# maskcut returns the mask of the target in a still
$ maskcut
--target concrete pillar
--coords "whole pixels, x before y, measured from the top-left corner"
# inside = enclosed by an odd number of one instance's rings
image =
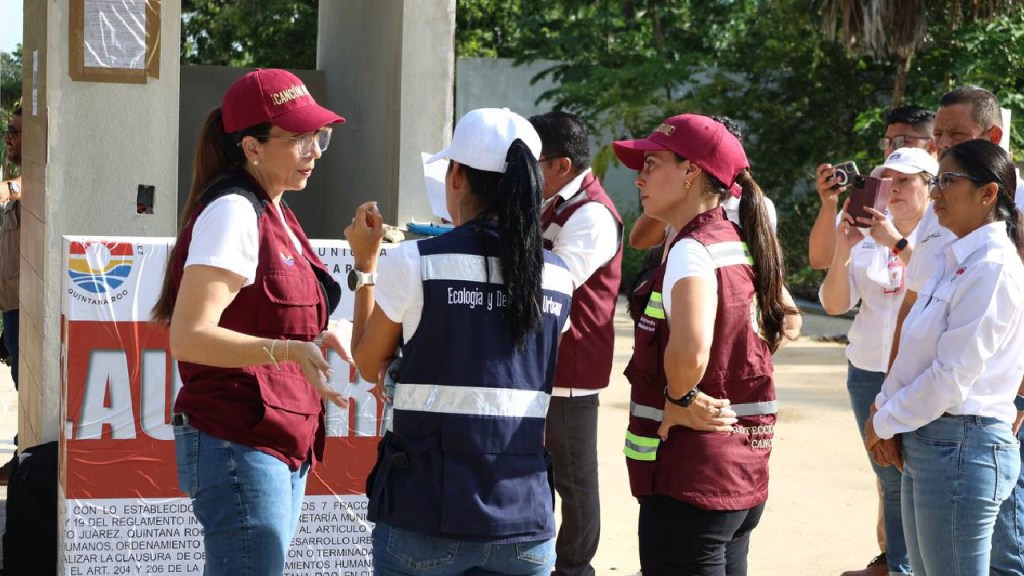
[[[405,224],[412,218],[422,221],[431,217],[423,182],[420,152],[437,152],[449,142],[453,125],[455,0],[348,0],[344,2],[320,2],[317,67],[327,75],[327,105],[348,119],[335,133],[329,153],[317,168],[340,186],[323,208],[338,216],[338,236],[359,202],[377,200],[387,223]]]
[[[72,81],[69,74],[70,2],[25,2],[23,60],[24,89],[23,194],[21,237],[21,332],[19,445],[25,447],[57,439],[60,398],[61,338],[60,309],[64,271],[61,236],[66,235],[140,236],[174,236],[176,226],[179,55],[181,0],[162,0],[160,77],[145,84],[120,84]],[[153,215],[136,214],[136,195],[139,184],[155,185],[155,210]]]

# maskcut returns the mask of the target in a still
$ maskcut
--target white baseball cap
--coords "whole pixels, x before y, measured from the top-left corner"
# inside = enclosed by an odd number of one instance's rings
[[[932,176],[937,175],[939,166],[937,161],[926,149],[904,147],[894,151],[889,155],[884,164],[875,168],[871,173],[871,177],[879,177],[885,170],[889,169],[906,174],[926,173]]]
[[[540,138],[533,126],[528,120],[506,108],[481,108],[469,112],[457,122],[451,143],[448,147],[427,159],[425,163],[430,163],[443,159],[453,160],[479,170],[502,173],[506,171],[506,157],[511,144],[517,139],[521,139],[531,151],[536,159],[540,157],[542,146]]]

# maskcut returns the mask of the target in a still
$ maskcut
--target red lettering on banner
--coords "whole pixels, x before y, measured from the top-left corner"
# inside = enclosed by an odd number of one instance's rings
[[[66,447],[66,497],[77,499],[182,497],[177,485],[176,455],[170,418],[174,400],[181,385],[176,364],[169,355],[167,330],[160,324],[147,322],[66,321],[62,327],[66,365],[61,367],[66,389],[64,440]],[[307,495],[343,495],[364,494],[365,478],[375,461],[383,406],[372,386],[355,386],[349,410],[341,415],[342,426],[335,437],[327,437],[324,460],[315,468],[307,484]],[[375,419],[364,415],[372,402]]]

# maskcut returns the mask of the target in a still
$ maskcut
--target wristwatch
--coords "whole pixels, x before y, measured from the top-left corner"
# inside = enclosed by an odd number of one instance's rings
[[[665,399],[673,404],[686,408],[690,406],[700,391],[696,386],[680,398],[679,399],[673,398],[670,394],[667,385],[664,392]]]
[[[897,255],[906,248],[909,243],[906,238],[902,238],[896,242],[892,249],[893,255]]]
[[[1024,412],[1024,396],[1017,394],[1014,399],[1014,404],[1018,412]]]
[[[377,274],[375,273],[368,273],[352,268],[349,272],[347,280],[348,286],[351,291],[354,292],[365,286],[371,286],[375,285]]]

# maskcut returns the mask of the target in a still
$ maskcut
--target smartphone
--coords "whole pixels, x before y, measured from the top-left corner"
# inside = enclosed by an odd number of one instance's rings
[[[835,183],[831,188],[834,189],[849,185],[852,181],[853,177],[859,174],[859,171],[854,161],[847,161],[836,164],[834,167],[835,172],[832,178]]]
[[[857,174],[853,176],[849,194],[849,203],[846,211],[854,220],[855,226],[867,229],[871,225],[864,223],[857,218],[873,218],[873,214],[867,213],[866,206],[883,213],[886,211],[892,185],[892,178],[879,178]]]

